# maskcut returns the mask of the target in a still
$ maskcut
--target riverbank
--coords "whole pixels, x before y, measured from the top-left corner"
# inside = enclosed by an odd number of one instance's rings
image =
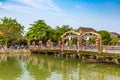
[[[20,54],[23,53],[30,53],[32,52],[28,49],[13,49],[5,48],[7,49],[2,48],[1,50],[0,48],[0,54],[12,54],[17,53],[15,54],[20,53]]]

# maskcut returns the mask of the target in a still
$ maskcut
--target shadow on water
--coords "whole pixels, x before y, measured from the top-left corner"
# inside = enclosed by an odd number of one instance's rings
[[[0,56],[0,79],[3,80],[120,80],[120,68],[118,66],[114,65],[115,66],[110,65],[106,65],[102,63],[89,63],[83,62],[78,59],[75,59],[55,57],[51,55],[45,56],[46,55],[36,54],[33,54],[29,55],[10,55]]]

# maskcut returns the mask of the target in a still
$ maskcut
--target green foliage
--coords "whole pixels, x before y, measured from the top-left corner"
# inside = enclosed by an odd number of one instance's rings
[[[68,26],[70,25],[64,25],[60,27],[58,26],[53,30],[52,41],[59,41],[61,39],[61,35],[62,35],[66,32],[72,30],[74,30],[70,27]]]
[[[0,45],[5,45],[7,41],[7,39],[2,36],[0,36]]]
[[[51,38],[51,34],[52,28],[43,21],[45,20],[36,20],[38,21],[34,22],[35,23],[30,25],[32,26],[30,27],[28,32],[26,33],[25,37],[30,41],[38,41],[42,40],[43,42],[46,41]]]
[[[96,38],[90,38],[89,40],[89,44],[95,44]]]
[[[77,44],[77,38],[73,38],[72,41],[73,44]]]
[[[30,41],[38,41],[42,40],[43,42],[47,42],[45,41],[50,40],[56,42],[60,40],[61,39],[61,35],[62,35],[66,32],[71,30],[73,29],[68,26],[69,25],[64,25],[61,27],[58,26],[54,29],[53,29],[48,25],[43,21],[45,20],[39,20],[37,21],[33,24],[31,24],[31,27],[30,27],[28,32],[26,33],[25,37]]]
[[[112,44],[116,44],[120,39],[120,38],[112,38],[110,42]]]
[[[107,45],[108,44],[110,40],[110,36],[109,32],[105,30],[98,31],[99,34],[101,34],[102,40],[103,45]]]
[[[24,26],[23,26],[16,21],[16,19],[13,19],[5,17],[2,19],[1,17],[0,22],[0,31],[2,31],[4,35],[5,39],[6,38],[8,42],[9,43],[13,44],[14,42],[15,41],[19,39],[19,38],[23,38],[22,37]]]

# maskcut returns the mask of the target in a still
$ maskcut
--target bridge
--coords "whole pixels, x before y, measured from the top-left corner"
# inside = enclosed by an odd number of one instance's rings
[[[96,60],[100,59],[104,60],[113,59],[120,59],[120,47],[118,46],[119,47],[115,46],[110,46],[108,47],[104,46],[103,50],[101,53],[97,50],[99,49],[94,48],[96,49],[92,48],[94,49],[89,48],[83,49],[77,49],[74,45],[74,47],[69,46],[72,48],[68,48],[68,47],[63,49],[59,46],[55,46],[49,47],[45,46],[41,47],[37,46],[39,47],[35,47],[31,46],[30,49],[32,53],[36,53],[40,54],[51,55],[64,57],[69,58],[69,57],[83,59],[96,59]]]
[[[65,56],[66,58],[69,57],[77,57],[81,59],[88,58],[92,58],[90,57],[97,59],[120,59],[120,46],[106,46],[102,45],[102,40],[101,35],[94,32],[87,32],[83,34],[81,34],[77,32],[71,31],[69,31],[67,32],[61,36],[61,40],[58,45],[53,45],[53,43],[49,40],[46,45],[43,45],[41,40],[39,43],[40,44],[36,46],[35,43],[33,45],[29,46],[29,47],[31,51],[31,52],[36,53],[41,53],[46,55],[49,54],[54,54],[56,56]],[[74,38],[77,40],[76,43],[73,44],[72,41],[73,37]],[[92,44],[89,44],[90,39],[91,40],[94,39],[94,44],[92,41]]]

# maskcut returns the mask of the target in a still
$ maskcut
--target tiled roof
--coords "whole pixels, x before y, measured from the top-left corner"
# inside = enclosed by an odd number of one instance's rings
[[[118,33],[114,32],[110,32],[111,34],[120,35]]]
[[[95,29],[87,27],[81,27],[77,30],[81,30],[87,32],[94,31],[92,32],[97,32]]]
[[[119,34],[115,32],[111,32],[109,33],[114,34],[120,36],[120,34]]]

